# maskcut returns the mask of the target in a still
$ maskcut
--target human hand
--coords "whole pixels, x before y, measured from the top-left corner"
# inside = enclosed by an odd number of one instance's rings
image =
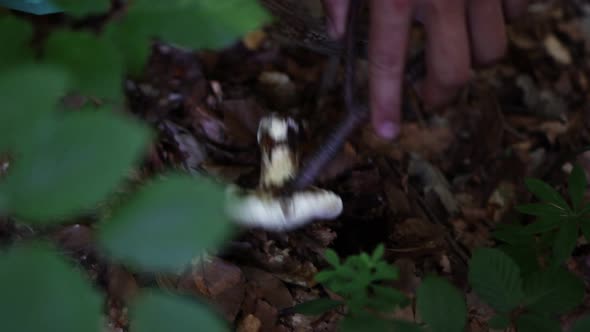
[[[528,0],[369,0],[370,12],[369,45],[368,54],[371,119],[373,127],[381,137],[393,140],[400,132],[402,88],[408,36],[412,20],[416,19],[424,24],[426,35],[426,64],[427,76],[419,85],[418,91],[427,106],[439,106],[451,100],[462,86],[471,78],[471,67],[475,64],[489,64],[503,56],[506,50],[507,41],[505,25],[505,19],[513,19],[522,13],[526,8]],[[346,28],[346,19],[350,0],[322,0],[327,14],[328,22],[328,30],[333,38],[339,39],[344,35]]]

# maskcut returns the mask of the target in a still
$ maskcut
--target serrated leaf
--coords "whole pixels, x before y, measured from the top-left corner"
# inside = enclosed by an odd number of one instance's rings
[[[0,67],[11,68],[15,66],[30,63],[33,58],[33,51],[29,44],[32,39],[33,32],[33,28],[29,22],[11,15],[0,16],[0,45],[3,45],[0,49]],[[25,91],[22,91],[18,94],[20,95]],[[5,95],[4,91],[1,95]]]
[[[465,301],[461,293],[447,281],[438,277],[426,277],[417,290],[417,309],[424,322],[429,326],[431,331],[435,332],[458,331],[463,331],[466,323],[467,315],[467,311]]]
[[[561,332],[561,328],[559,322],[555,320],[548,317],[531,314],[523,314],[516,319],[516,325],[519,332]]]
[[[479,248],[475,250],[469,265],[469,280],[474,290],[481,299],[500,312],[508,312],[518,306],[523,297],[522,282],[519,268],[513,260],[507,255],[498,249],[486,248]]]
[[[0,152],[10,150],[14,153],[21,150],[30,144],[39,128],[45,124],[49,117],[53,117],[53,109],[57,104],[58,99],[65,94],[68,84],[67,74],[57,67],[26,65],[3,71],[0,81],[0,104],[3,108],[0,112]],[[31,98],[31,90],[33,86],[37,87],[34,92],[34,98]]]
[[[128,118],[117,115],[108,111],[74,112],[64,114],[50,126],[48,123],[44,128],[46,135],[42,136],[19,158],[12,164],[6,177],[0,183],[0,194],[10,213],[29,222],[46,224],[60,222],[79,213],[87,212],[105,199],[106,195],[113,192],[138,160],[147,145],[149,133],[145,127]]]
[[[553,246],[553,265],[555,266],[559,265],[565,261],[566,259],[570,257],[576,245],[578,234],[578,224],[570,220],[563,223],[560,228],[555,239]]]
[[[577,320],[573,325],[569,332],[585,332],[590,331],[590,316],[586,316]]]
[[[98,37],[85,32],[77,32],[66,30],[59,30],[51,33],[45,44],[44,62],[62,66],[71,74],[73,80],[72,84],[76,92],[94,97],[118,100],[123,96],[123,60],[119,51],[110,40]]]
[[[521,213],[541,217],[550,217],[554,218],[565,214],[567,210],[551,203],[532,203],[530,204],[525,204],[516,206],[516,210]]]
[[[222,187],[205,178],[176,174],[169,174],[142,187],[130,201],[119,209],[107,220],[101,222],[97,240],[112,258],[143,270],[176,272],[206,250],[216,248],[227,240],[234,228],[224,212],[224,191]]]
[[[553,315],[566,313],[574,308],[582,302],[584,295],[584,284],[581,280],[562,268],[554,268],[549,270],[539,271],[535,274],[531,274],[529,278],[525,280],[524,287],[527,303],[526,307],[533,312],[538,313]]]
[[[309,301],[296,305],[293,309],[294,312],[299,313],[305,315],[317,315],[322,314],[344,304],[343,302],[335,300],[328,298],[320,298],[313,300]]]
[[[540,216],[536,221],[530,224],[525,227],[525,232],[529,234],[534,234],[543,233],[554,229],[561,225],[565,218],[554,217],[546,216]]]
[[[84,1],[78,0],[53,0],[60,8],[68,14],[76,17],[85,16],[93,14],[97,14],[104,13],[108,12],[110,5],[110,0],[88,0]]]
[[[503,330],[509,327],[511,322],[510,321],[510,317],[506,314],[498,314],[494,316],[488,321],[488,326],[493,329],[496,330]]]
[[[144,65],[148,50],[149,41],[153,38],[158,38],[170,43],[193,49],[215,49],[227,46],[241,36],[269,22],[271,18],[264,8],[255,0],[197,1],[173,1],[162,4],[157,4],[152,1],[140,0],[133,3],[127,14],[119,22],[115,22],[107,28],[107,34],[119,47],[125,55],[127,65],[131,71],[136,72]]]
[[[584,195],[587,185],[587,181],[585,172],[581,166],[575,163],[573,170],[568,178],[568,189],[573,208],[574,210],[578,211],[582,206]]]
[[[101,322],[102,300],[98,292],[91,287],[90,280],[79,271],[75,269],[62,258],[53,247],[45,244],[21,244],[0,255],[0,308],[3,331],[32,331],[43,332],[58,331],[65,332],[98,331]]]
[[[324,255],[325,258],[328,263],[336,267],[340,265],[340,259],[336,252],[335,251],[331,249],[327,249]]]
[[[547,202],[552,203],[567,210],[568,205],[562,196],[557,191],[544,181],[538,179],[530,178],[525,179],[525,184],[530,192],[531,191],[539,200]]]
[[[142,292],[133,302],[130,307],[130,332],[158,332],[171,331],[180,332],[209,331],[213,332],[220,331],[228,331],[228,326],[221,318],[217,312],[213,311],[210,307],[193,300],[157,290],[151,290]]]

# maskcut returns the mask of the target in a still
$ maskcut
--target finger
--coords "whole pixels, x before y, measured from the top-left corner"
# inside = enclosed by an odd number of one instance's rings
[[[393,139],[399,134],[400,122],[402,82],[408,37],[411,20],[411,8],[412,0],[371,0],[370,5],[370,22],[368,54],[369,64],[369,77],[371,113],[373,127],[380,136],[387,139]]]
[[[334,39],[338,39],[342,38],[345,33],[346,29],[346,21],[349,5],[349,0],[323,0],[324,9],[326,13],[327,23],[327,30],[330,36]]]
[[[520,16],[526,11],[528,4],[529,0],[504,0],[504,8],[506,15],[508,19],[512,20],[519,17]]]
[[[468,2],[468,22],[470,29],[470,37],[473,55],[476,61],[481,64],[488,64],[497,60],[503,56],[506,51],[507,43],[506,30],[501,0],[476,0]]]
[[[427,76],[421,87],[421,94],[427,106],[438,106],[451,100],[461,86],[471,78],[469,40],[466,28],[465,15],[465,0],[448,0],[444,1],[430,0],[425,3],[425,27],[427,35],[426,46],[426,54]]]

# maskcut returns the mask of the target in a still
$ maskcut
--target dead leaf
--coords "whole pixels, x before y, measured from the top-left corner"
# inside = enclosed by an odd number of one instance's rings
[[[562,64],[567,65],[572,64],[572,59],[568,49],[567,49],[555,35],[551,34],[544,39],[543,43],[546,50],[553,59]]]

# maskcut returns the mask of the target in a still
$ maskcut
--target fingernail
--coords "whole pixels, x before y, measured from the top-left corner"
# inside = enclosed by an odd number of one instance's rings
[[[384,122],[379,125],[377,129],[378,134],[383,138],[388,139],[392,139],[396,137],[399,133],[399,127],[396,123],[392,122]]]

